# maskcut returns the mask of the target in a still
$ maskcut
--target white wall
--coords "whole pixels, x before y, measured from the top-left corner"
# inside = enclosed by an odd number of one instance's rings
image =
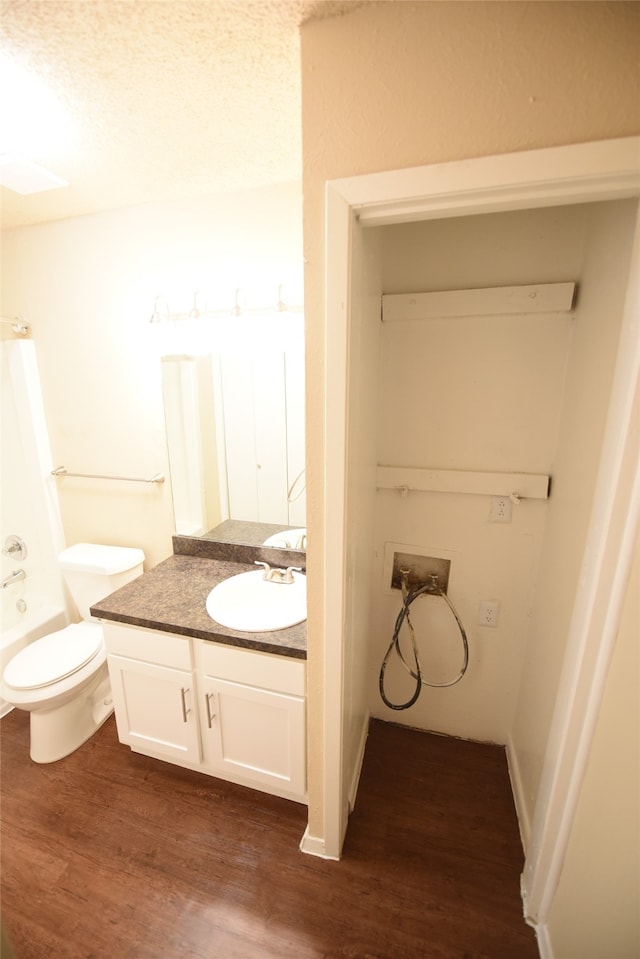
[[[605,688],[604,697],[560,882],[551,911],[548,930],[554,956],[559,959],[635,959],[640,953],[640,713],[638,696],[640,615],[640,543],[629,582],[620,626]],[[611,749],[611,743],[617,743],[619,748]]]
[[[325,236],[325,183],[329,179],[440,162],[636,134],[639,129],[637,107],[640,84],[637,50],[640,27],[637,5],[596,3],[427,3],[368,3],[346,16],[305,23],[301,29],[306,330],[307,349],[308,525],[310,536],[308,563],[314,573],[309,590],[309,832],[315,836],[323,836],[324,745],[323,632],[324,623],[323,534],[325,522],[322,475],[323,451],[326,382],[324,330]]]
[[[180,329],[168,344],[162,324],[149,323],[157,294],[163,296],[173,312],[189,312],[197,290],[212,309],[232,307],[235,288],[245,289],[253,300],[276,302],[279,283],[285,283],[297,302],[302,302],[301,186],[295,183],[193,200],[144,206],[7,231],[3,233],[2,277],[4,314],[23,314],[32,326],[40,363],[43,393],[54,461],[74,472],[145,476],[168,471],[163,415],[159,352],[181,352]],[[67,542],[82,540],[142,546],[149,567],[170,554],[173,524],[169,483],[159,486],[70,479],[58,480],[62,516]]]
[[[586,234],[574,331],[559,429],[543,551],[540,558],[539,575],[530,613],[530,634],[510,741],[510,753],[515,779],[521,828],[526,844],[530,820],[534,810],[547,741],[582,562],[616,357],[637,209],[635,201],[589,206],[589,228]]]
[[[369,684],[373,715],[418,727],[483,741],[506,743],[515,709],[547,510],[546,501],[526,500],[513,507],[511,524],[491,524],[489,496],[414,492],[405,497],[392,490],[380,490],[377,498],[374,615]],[[380,464],[428,468],[553,474],[566,371],[575,319],[570,315],[474,317],[382,324],[383,367],[378,455]],[[589,212],[586,207],[544,209],[382,228],[384,292],[415,292],[579,280]],[[377,676],[401,603],[400,594],[383,579],[386,542],[426,549],[431,555],[451,559],[449,595],[463,621],[471,652],[467,674],[454,688],[425,688],[417,703],[406,711],[393,711],[384,706],[377,692]],[[411,617],[417,635],[424,678],[438,684],[456,678],[462,661],[462,642],[458,628],[442,600],[422,598],[412,606]],[[386,672],[387,693],[392,702],[406,702],[415,685],[392,658]],[[478,626],[478,603],[484,599],[499,599],[500,613],[497,629]],[[402,648],[409,649],[406,629]]]
[[[381,236],[375,231],[365,231],[354,225],[352,263],[353,281],[348,353],[349,357],[349,403],[347,433],[347,526],[345,533],[347,584],[344,632],[345,636],[344,677],[347,685],[344,698],[345,749],[343,755],[343,775],[352,794],[355,787],[369,720],[370,694],[368,686],[368,664],[375,611],[372,605],[370,585],[374,565],[375,489],[378,425],[380,412],[378,391],[380,359],[379,341],[381,282]]]
[[[579,572],[616,353],[636,209],[635,201],[543,209],[364,230],[365,246],[377,253],[362,272],[363,237],[354,232],[353,285],[365,303],[373,291],[410,292],[573,280],[579,284],[576,313],[380,323],[379,300],[364,311],[355,292],[350,335],[349,384],[346,655],[345,672],[347,714],[355,709],[365,644],[358,636],[368,633],[368,698],[373,716],[462,737],[510,744],[525,841],[537,790],[538,763],[542,762]],[[378,694],[378,674],[402,602],[384,579],[386,548],[390,542],[452,560],[449,594],[463,620],[470,646],[469,670],[458,686],[442,689],[424,687],[419,701],[405,712],[387,709]],[[372,460],[385,465],[550,474],[553,490],[549,501],[525,500],[513,507],[511,524],[491,524],[488,496],[379,490],[373,504]],[[425,597],[411,607],[425,679],[441,684],[458,675],[463,645],[455,622],[442,601]],[[415,685],[393,658],[386,672],[386,693],[394,703],[408,700]],[[477,625],[478,602],[492,597],[502,604],[497,629]],[[364,579],[373,572],[368,603]]]

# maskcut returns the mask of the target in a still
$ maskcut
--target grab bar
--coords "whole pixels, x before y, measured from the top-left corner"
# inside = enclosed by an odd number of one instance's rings
[[[15,570],[0,582],[0,588],[5,589],[11,585],[26,578],[26,574],[23,569],[19,569]]]
[[[97,479],[136,482],[163,484],[165,480],[164,474],[158,473],[149,478],[139,478],[98,474],[89,474],[69,472],[63,465],[51,471],[51,475],[56,476],[64,476],[80,478]]]
[[[12,318],[2,316],[0,319],[0,323],[11,325],[13,332],[18,335],[25,336],[29,334],[30,328],[28,324],[19,316]]]

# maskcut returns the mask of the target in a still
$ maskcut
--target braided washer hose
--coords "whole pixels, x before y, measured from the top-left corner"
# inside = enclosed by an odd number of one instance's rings
[[[407,590],[408,571],[402,570],[402,582],[403,606],[397,618],[392,639],[382,663],[379,676],[379,688],[381,697],[386,706],[395,710],[408,709],[418,700],[423,684],[435,688],[443,688],[453,686],[461,680],[467,669],[469,657],[468,643],[465,631],[459,616],[446,594],[438,586],[436,574],[431,575],[431,583],[421,585],[410,591]],[[449,607],[458,625],[461,635],[463,647],[463,665],[455,679],[444,683],[434,683],[423,679],[414,630],[410,620],[409,609],[412,603],[420,596],[426,593],[442,597]],[[384,678],[387,664],[394,648],[405,670],[417,681],[415,691],[407,702],[398,704],[390,702],[385,693]],[[400,630],[406,618],[409,630],[415,667],[413,668],[406,662],[399,645]]]

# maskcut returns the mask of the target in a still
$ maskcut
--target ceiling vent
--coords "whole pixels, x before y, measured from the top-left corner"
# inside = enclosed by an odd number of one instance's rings
[[[11,154],[1,153],[0,158],[0,184],[13,192],[23,195],[39,193],[69,185],[67,181],[49,171],[32,161]]]

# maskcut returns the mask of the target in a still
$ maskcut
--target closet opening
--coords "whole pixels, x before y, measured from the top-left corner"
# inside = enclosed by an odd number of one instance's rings
[[[638,490],[628,458],[630,413],[638,377],[638,344],[631,317],[636,276],[638,174],[634,172],[633,141],[612,141],[608,153],[597,143],[336,182],[328,187],[327,340],[327,448],[325,509],[325,702],[335,707],[325,718],[324,854],[339,859],[350,803],[354,803],[369,717],[390,718],[377,694],[376,675],[398,608],[397,593],[385,578],[385,552],[418,549],[451,561],[449,591],[469,635],[469,670],[452,699],[450,689],[418,701],[406,724],[466,738],[506,744],[527,859],[523,883],[527,915],[534,920],[544,914],[571,814],[571,784],[579,779],[587,741],[580,741],[576,763],[570,761],[586,717],[597,711],[598,669],[606,668],[606,653],[595,670],[584,669],[584,649],[609,640],[593,631],[599,609],[629,567],[628,537],[619,523],[625,489],[635,504]],[[383,298],[575,282],[577,292],[570,311],[533,314],[409,317],[388,324],[380,317]],[[550,497],[523,496],[514,488],[510,523],[491,522],[491,493],[411,487],[420,470],[449,474],[531,474],[551,478]],[[480,604],[499,599],[499,626],[478,623]],[[571,685],[585,688],[588,705],[559,700]],[[605,570],[602,560],[617,541],[617,560]],[[392,467],[406,478],[385,485]],[[583,613],[585,590],[594,596]]]

